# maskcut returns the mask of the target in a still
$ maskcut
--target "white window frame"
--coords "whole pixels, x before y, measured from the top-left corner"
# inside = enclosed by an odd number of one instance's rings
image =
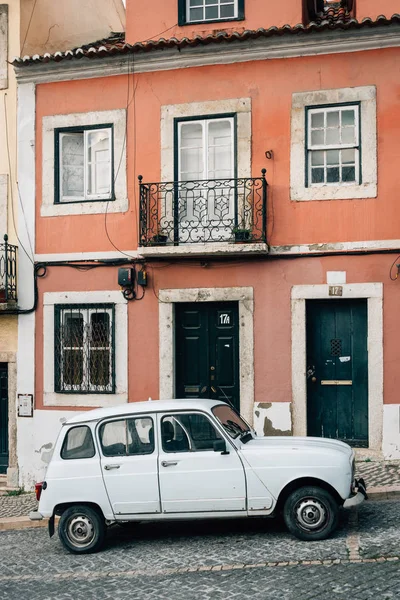
[[[360,183],[360,152],[361,148],[360,131],[360,112],[358,104],[349,105],[333,105],[326,107],[307,108],[307,139],[306,143],[307,161],[307,187],[329,185],[352,185]],[[354,126],[355,128],[355,142],[350,144],[341,142],[334,144],[311,144],[312,132],[318,128],[312,128],[312,115],[319,114],[326,115],[331,112],[342,112],[346,110],[354,110],[355,120]],[[355,149],[355,180],[348,182],[340,180],[337,182],[328,182],[326,173],[327,169],[326,161],[323,167],[324,169],[324,177],[325,181],[320,183],[312,183],[312,162],[311,158],[314,151],[344,150],[346,149]],[[340,160],[339,167],[339,173],[342,165]],[[317,129],[325,130],[325,126]]]
[[[59,157],[59,173],[58,198],[54,198],[58,202],[75,202],[93,200],[111,200],[113,196],[113,128],[109,126],[98,128],[87,128],[83,127],[81,131],[66,130],[62,130],[55,133],[58,137]],[[84,177],[83,186],[83,196],[63,196],[62,190],[63,174],[63,146],[62,142],[64,137],[68,137],[77,134],[83,134],[84,158],[83,173]],[[90,193],[88,188],[89,176],[89,171],[91,166],[96,164],[95,161],[89,162],[89,143],[88,139],[90,134],[93,132],[107,132],[109,141],[109,149],[107,165],[109,165],[109,179],[108,177],[109,192],[105,194]]]
[[[70,215],[117,213],[126,212],[129,207],[127,192],[126,137],[126,110],[121,108],[116,110],[44,116],[42,122],[42,193],[41,216],[47,217]],[[102,200],[91,198],[87,200],[60,202],[55,202],[55,129],[83,128],[93,126],[100,126],[104,124],[113,125],[113,151],[115,170],[113,183],[114,191],[113,200],[107,199]]]
[[[59,350],[60,354],[59,361],[62,362],[62,355],[69,350],[77,350],[81,349],[83,355],[87,351],[89,358],[92,349],[90,344],[90,340],[86,339],[88,326],[91,321],[91,315],[101,313],[105,313],[109,315],[111,331],[114,329],[113,307],[110,305],[94,306],[94,307],[78,305],[74,309],[70,306],[63,308],[63,305],[58,305],[60,322],[58,325],[65,324],[65,315],[72,314],[77,314],[82,315],[84,328],[83,335],[82,346],[76,347],[69,347],[64,344]],[[106,389],[99,389],[103,387],[90,383],[90,364],[85,363],[84,357],[82,357],[83,367],[82,365],[83,379],[89,382],[87,390],[81,390],[81,385],[70,385],[63,383],[62,369],[60,367],[59,385],[61,389],[58,393],[91,393],[95,392],[107,394],[113,392],[113,377],[112,372],[115,359],[115,351],[112,337],[108,348],[109,354],[109,370],[108,383],[105,387]],[[105,347],[96,347],[92,348],[95,351],[108,349]]]
[[[202,23],[210,21],[225,21],[238,18],[238,0],[232,0],[232,2],[228,2],[228,4],[234,4],[234,15],[227,17],[220,17],[221,9],[221,0],[214,0],[213,4],[207,5],[205,4],[205,0],[202,0],[202,5],[196,6],[191,6],[191,0],[186,0],[186,16],[187,14],[186,23]],[[218,6],[218,17],[208,18],[205,17],[205,9],[214,6]],[[190,17],[190,11],[195,8],[203,8],[203,18],[199,19],[192,20]]]
[[[105,291],[81,292],[45,292],[43,300],[43,406],[68,407],[108,407],[128,402],[128,322],[127,301],[122,295],[120,291]],[[64,304],[70,305],[107,304],[115,304],[115,310],[114,315],[115,339],[115,393],[109,393],[64,393],[55,391],[55,363],[54,359],[55,347],[55,313],[54,308],[56,304],[60,306]]]
[[[235,176],[235,156],[236,152],[235,145],[235,117],[211,117],[203,119],[183,120],[178,122],[178,146],[177,150],[178,156],[178,180],[183,182],[182,175],[182,163],[181,159],[182,151],[182,140],[181,136],[182,126],[190,124],[200,124],[202,127],[203,171],[202,176],[197,179],[199,180],[207,180],[211,179],[209,176],[210,167],[209,169],[209,127],[210,123],[225,122],[229,122],[231,126],[231,145],[230,168],[232,174],[231,177],[221,179],[233,179]]]
[[[329,90],[321,90],[297,93],[292,95],[291,134],[290,197],[295,201],[373,198],[377,196],[377,131],[376,108],[376,86],[363,86],[352,88],[344,88]],[[356,104],[360,103],[360,137],[362,148],[360,166],[360,183],[333,183],[306,185],[307,152],[306,145],[306,110],[329,105]]]

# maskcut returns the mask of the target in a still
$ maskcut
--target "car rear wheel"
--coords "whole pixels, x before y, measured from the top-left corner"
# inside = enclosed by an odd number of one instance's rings
[[[65,510],[61,516],[58,528],[59,537],[63,545],[69,552],[78,554],[93,553],[99,551],[104,542],[106,529],[104,518],[97,511],[90,507],[82,505],[75,505]]]
[[[323,489],[318,487],[302,487],[292,492],[285,502],[283,513],[285,523],[289,531],[296,537],[302,540],[309,541],[326,539],[336,529],[338,521],[338,506],[335,500],[330,493]]]

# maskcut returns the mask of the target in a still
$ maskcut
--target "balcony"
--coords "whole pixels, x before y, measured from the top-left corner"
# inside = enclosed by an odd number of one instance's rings
[[[268,250],[266,235],[267,219],[267,183],[264,168],[261,177],[253,178],[163,182],[157,183],[143,183],[141,175],[139,179],[140,195],[140,217],[139,250],[143,256],[178,256],[231,255],[248,253],[257,254],[265,254]]]
[[[8,236],[4,234],[4,243],[0,245],[0,310],[7,308],[8,303],[16,304],[17,300],[17,271],[16,267],[17,263],[17,247],[8,243]]]

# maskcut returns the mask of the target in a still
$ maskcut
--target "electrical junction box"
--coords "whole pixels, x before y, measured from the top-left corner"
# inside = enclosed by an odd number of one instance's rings
[[[134,285],[135,277],[135,269],[133,268],[119,268],[118,271],[118,284],[122,287],[131,287]]]
[[[143,269],[139,271],[137,275],[137,280],[138,284],[144,287],[147,285],[147,274],[146,270]]]

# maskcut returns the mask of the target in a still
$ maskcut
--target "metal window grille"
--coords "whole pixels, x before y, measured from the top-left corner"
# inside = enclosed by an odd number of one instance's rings
[[[341,356],[342,352],[342,341],[343,340],[335,338],[337,339],[331,339],[330,343],[331,351],[331,356]]]
[[[55,307],[55,388],[57,392],[76,393],[113,393],[115,389],[115,382],[114,305],[110,304],[102,305],[59,305]]]
[[[307,108],[307,173],[308,185],[314,186],[323,185],[334,185],[357,184],[361,183],[360,162],[360,108],[358,103],[353,105],[334,105],[326,107]]]

